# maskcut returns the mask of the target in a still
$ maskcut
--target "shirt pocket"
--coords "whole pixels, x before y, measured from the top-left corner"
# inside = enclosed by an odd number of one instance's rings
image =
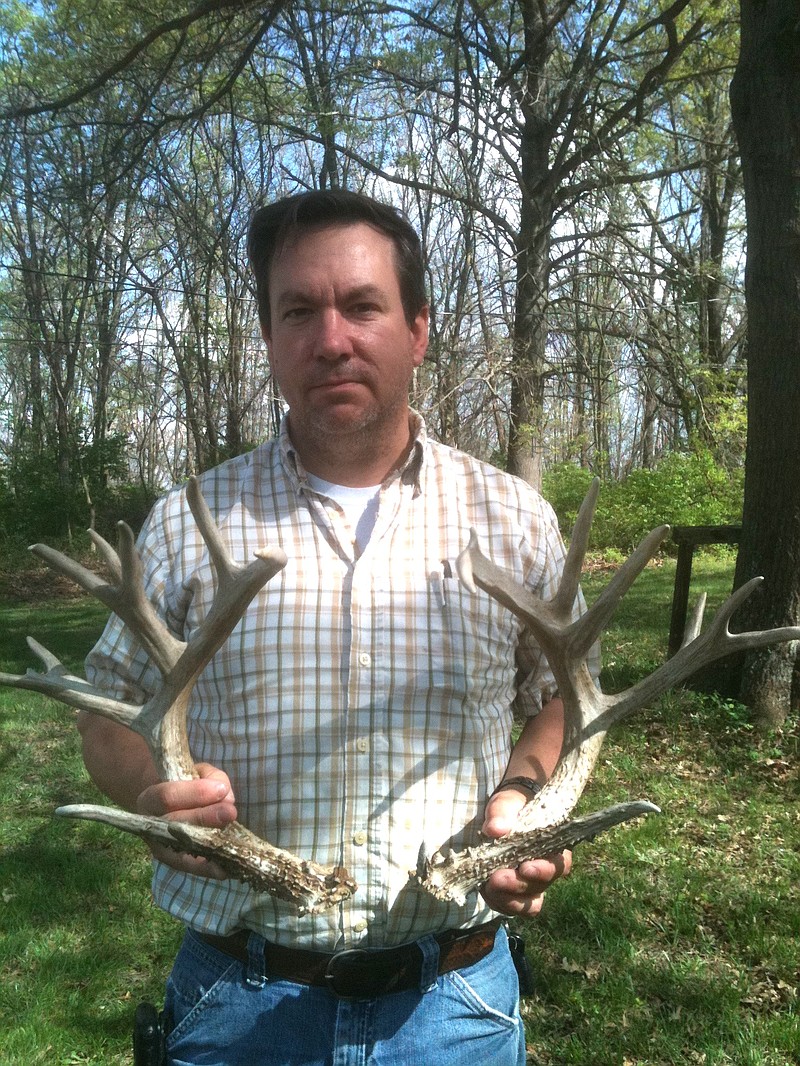
[[[454,574],[435,567],[429,573],[427,583],[427,614],[425,630],[433,689],[443,687],[452,700],[458,713],[507,708],[513,700],[515,691],[518,625],[513,615],[480,589],[474,592],[467,589]]]

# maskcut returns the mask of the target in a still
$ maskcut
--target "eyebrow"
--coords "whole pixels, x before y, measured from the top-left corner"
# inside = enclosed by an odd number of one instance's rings
[[[387,298],[386,292],[378,286],[370,284],[366,284],[349,289],[343,294],[346,302],[367,298],[384,302]],[[275,304],[279,308],[297,302],[313,301],[313,296],[307,291],[296,288],[279,293]]]

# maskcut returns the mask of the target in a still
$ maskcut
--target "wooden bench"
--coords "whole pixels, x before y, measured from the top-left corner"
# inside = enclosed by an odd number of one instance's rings
[[[668,654],[673,655],[681,646],[687,618],[690,582],[694,549],[699,545],[708,544],[739,544],[741,536],[741,525],[718,525],[716,526],[675,526],[672,530],[672,539],[678,546],[677,564],[675,578],[669,638]]]

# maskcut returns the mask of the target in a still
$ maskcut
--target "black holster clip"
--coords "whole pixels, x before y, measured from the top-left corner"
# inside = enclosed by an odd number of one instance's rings
[[[134,1066],[166,1066],[167,1061],[165,1044],[166,1036],[163,1012],[159,1013],[153,1005],[142,1001],[136,1009],[134,1025],[133,1042],[133,1060]]]
[[[525,996],[532,995],[535,990],[535,982],[532,969],[526,955],[525,941],[521,935],[508,933],[508,940],[511,956],[518,976],[520,995]]]

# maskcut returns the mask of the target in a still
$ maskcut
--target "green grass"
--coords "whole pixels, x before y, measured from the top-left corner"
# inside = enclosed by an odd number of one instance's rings
[[[533,1065],[663,1066],[688,1063],[777,1066],[797,1063],[800,1038],[798,995],[800,952],[800,793],[797,726],[765,740],[752,733],[743,709],[731,701],[681,690],[611,734],[581,806],[586,811],[628,798],[651,798],[665,813],[618,829],[576,849],[574,873],[550,891],[541,918],[518,926],[526,934],[538,992],[523,1001]],[[181,930],[150,903],[149,866],[141,844],[103,827],[54,819],[51,811],[61,803],[99,799],[82,768],[73,711],[32,694],[0,690],[0,1066],[43,1064],[128,1064],[133,1010],[142,997],[159,1002]],[[604,685],[609,690],[622,687],[664,660],[675,566],[669,561],[644,573],[626,600],[605,641]],[[0,607],[0,670],[19,672],[34,664],[23,637],[33,632],[74,670],[102,626],[104,610],[78,598],[30,607],[12,603]],[[707,586],[712,611],[730,586],[731,563],[702,555],[696,560],[692,591]],[[590,601],[609,578],[596,571],[585,583]]]
[[[149,891],[150,865],[143,848],[127,837],[90,824],[54,819],[52,811],[61,804],[78,801],[103,802],[83,771],[73,710],[35,694],[0,688],[0,1034],[1,1066],[52,1064],[128,1064],[133,1011],[142,997],[158,1001],[163,995],[163,983],[181,935],[175,923],[151,904]],[[25,633],[33,633],[73,671],[102,628],[106,611],[86,598],[29,606],[5,603],[0,610],[0,671],[19,673],[38,664],[25,645]]]

